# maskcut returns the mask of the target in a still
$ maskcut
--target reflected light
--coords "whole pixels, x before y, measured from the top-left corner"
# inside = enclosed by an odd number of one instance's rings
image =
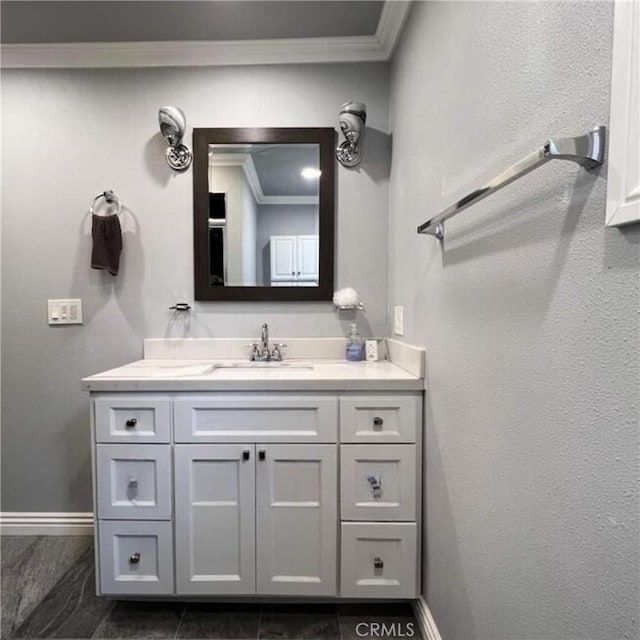
[[[312,167],[305,167],[301,172],[301,176],[308,180],[316,179],[320,177],[321,173],[319,169]]]

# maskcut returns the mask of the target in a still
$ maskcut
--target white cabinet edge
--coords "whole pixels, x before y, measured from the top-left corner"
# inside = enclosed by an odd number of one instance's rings
[[[640,221],[640,115],[639,86],[640,65],[638,61],[640,57],[640,0],[616,0],[615,7],[612,64],[610,132],[608,163],[606,215],[606,226],[620,226]]]

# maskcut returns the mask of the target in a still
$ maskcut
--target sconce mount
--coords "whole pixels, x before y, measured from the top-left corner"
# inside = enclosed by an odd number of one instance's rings
[[[160,130],[168,146],[165,155],[166,160],[170,167],[177,171],[182,171],[187,169],[191,165],[193,157],[191,152],[186,145],[182,144],[182,139],[186,131],[186,118],[183,112],[180,108],[171,106],[160,107],[158,114]]]
[[[336,148],[336,156],[339,162],[344,166],[350,168],[357,166],[361,162],[362,154],[359,142],[362,136],[364,127],[366,122],[366,104],[358,102],[351,101],[342,105],[340,109],[339,120],[340,128],[346,139]]]

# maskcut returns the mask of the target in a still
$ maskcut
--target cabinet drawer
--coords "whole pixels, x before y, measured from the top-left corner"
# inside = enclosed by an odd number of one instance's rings
[[[170,595],[174,593],[173,556],[173,548],[171,522],[135,521],[99,521],[99,531],[100,587],[103,595],[146,595],[155,594]]]
[[[341,596],[357,598],[417,598],[417,527],[415,523],[342,523],[342,555]]]
[[[416,517],[416,445],[341,445],[341,520],[411,521]]]
[[[97,446],[97,509],[99,518],[114,519],[170,519],[172,514],[171,503],[171,449],[169,445],[112,445],[102,444]]]
[[[415,443],[421,408],[421,398],[417,396],[394,396],[372,395],[370,396],[349,396],[340,398],[340,432],[341,442],[350,443],[371,443],[375,442],[386,443]]]
[[[281,394],[257,395],[243,394],[239,396],[221,395],[214,398],[199,398],[177,399],[174,404],[175,442],[284,442],[288,443],[311,442],[337,442],[337,401],[336,397],[310,396],[294,396]]]
[[[170,439],[171,404],[169,399],[156,396],[145,397],[140,395],[103,398],[97,398],[94,402],[95,412],[96,438],[97,442],[113,442],[168,443]]]

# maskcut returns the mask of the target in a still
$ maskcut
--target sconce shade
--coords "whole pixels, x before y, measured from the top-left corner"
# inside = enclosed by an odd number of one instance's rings
[[[168,146],[165,157],[170,167],[177,171],[182,171],[186,169],[191,165],[192,159],[192,152],[182,143],[182,139],[186,131],[186,118],[183,112],[180,108],[172,106],[164,106],[159,109],[158,116],[161,133],[165,140]]]
[[[186,131],[186,118],[183,111],[180,108],[171,106],[160,107],[158,114],[160,129],[163,136],[169,145],[173,146],[179,143],[182,139]]]
[[[339,125],[342,132],[345,137],[345,141],[339,145],[336,151],[336,157],[341,164],[346,167],[353,167],[358,165],[361,161],[362,155],[359,143],[363,132],[366,121],[366,105],[360,102],[350,101],[341,106],[339,114]]]

